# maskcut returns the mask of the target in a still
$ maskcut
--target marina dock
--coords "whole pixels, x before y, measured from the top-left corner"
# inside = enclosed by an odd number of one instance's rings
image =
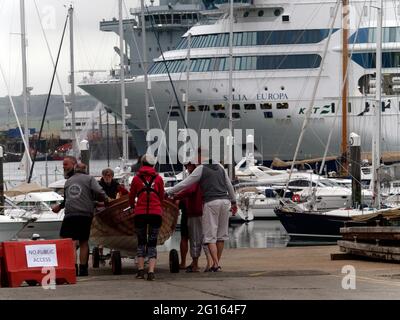
[[[340,253],[339,246],[320,246],[318,247],[298,247],[255,249],[226,249],[221,264],[224,271],[215,273],[187,273],[183,271],[173,274],[169,272],[168,252],[159,253],[159,262],[156,271],[156,282],[135,279],[136,268],[132,259],[123,259],[123,274],[119,276],[112,275],[111,268],[108,264],[98,269],[89,269],[89,277],[80,277],[75,285],[58,285],[55,290],[45,290],[40,287],[0,288],[0,299],[39,299],[99,299],[122,300],[126,299],[141,300],[243,300],[292,300],[384,299],[400,299],[400,269],[398,264],[356,260],[331,260],[331,254]],[[343,289],[342,282],[347,273],[342,273],[344,266],[354,266],[356,274],[356,289]],[[201,266],[205,266],[204,255],[199,262]]]

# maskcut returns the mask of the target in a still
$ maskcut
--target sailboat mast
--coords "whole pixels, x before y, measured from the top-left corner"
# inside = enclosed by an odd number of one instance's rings
[[[186,79],[186,83],[185,102],[185,112],[184,114],[186,125],[188,124],[188,118],[189,98],[190,80],[190,76],[191,56],[191,33],[189,33],[187,37],[187,44],[188,42],[187,48],[188,46],[187,55],[187,62]]]
[[[72,5],[70,5],[68,12],[69,17],[70,37],[70,95],[70,104],[69,102],[71,113],[71,119],[72,141],[72,146],[73,156],[77,157],[78,153],[78,148],[76,138],[76,130],[75,107],[75,78],[74,55],[74,9]]]
[[[376,44],[377,45],[376,52],[376,94],[375,117],[375,129],[373,147],[373,182],[374,202],[374,206],[378,209],[380,209],[381,198],[380,191],[380,181],[379,172],[381,156],[381,120],[382,98],[382,41],[383,19],[383,0],[380,0],[378,8],[377,21]]]
[[[229,83],[228,87],[229,109],[228,117],[229,121],[229,130],[228,153],[228,173],[230,178],[233,179],[233,158],[232,154],[233,148],[233,123],[232,119],[233,97],[233,39],[233,0],[230,0],[229,28]]]
[[[187,65],[186,76],[186,90],[184,96],[185,108],[184,113],[184,117],[185,123],[187,127],[186,129],[188,129],[188,113],[189,103],[190,95],[189,97],[190,83],[190,76],[191,56],[191,33],[189,33],[187,37],[187,57],[186,61]],[[183,173],[184,178],[186,178],[188,173],[185,169]],[[185,152],[184,156],[186,160],[187,154],[186,143],[185,144]],[[187,131],[185,138],[185,142],[186,141],[188,133]]]
[[[342,77],[343,81],[342,92],[342,138],[341,149],[342,163],[341,171],[342,175],[348,175],[348,159],[347,155],[348,145],[348,124],[347,117],[348,95],[348,76],[347,78],[348,66],[349,51],[348,44],[350,19],[349,12],[349,0],[342,0],[342,44],[343,48],[342,57]]]
[[[145,91],[144,89],[145,97],[145,105],[146,127],[146,136],[150,129],[150,128],[149,99],[149,92],[148,69],[148,63],[147,44],[146,33],[145,14],[144,0],[141,0],[141,8],[142,36],[143,58],[143,69],[144,77]],[[150,141],[147,141],[147,145],[150,146]]]
[[[126,104],[125,81],[125,60],[124,39],[123,16],[123,8],[122,4],[123,0],[119,0],[119,25],[120,47],[120,70],[121,92],[121,105],[122,127],[122,134],[123,154],[122,158],[124,163],[128,158],[127,141],[126,118]]]
[[[28,114],[28,96],[27,73],[27,67],[26,38],[25,15],[25,0],[20,0],[20,8],[21,30],[21,37],[22,67],[22,71],[23,89],[22,87],[23,95],[23,99],[24,121],[24,138],[26,142],[26,149],[25,165],[26,181],[28,181],[30,173],[30,158],[29,137]]]

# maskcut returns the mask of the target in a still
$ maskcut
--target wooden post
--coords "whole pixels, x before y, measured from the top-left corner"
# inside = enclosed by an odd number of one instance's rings
[[[87,165],[87,174],[90,174],[90,153],[89,142],[86,140],[82,140],[80,143],[81,158],[81,162]]]
[[[342,159],[341,176],[348,176],[348,165],[347,152],[348,126],[347,122],[348,94],[348,67],[349,51],[348,47],[349,29],[350,19],[349,4],[349,0],[342,0],[342,44],[343,48],[342,59],[342,82],[343,86],[342,91],[342,136],[341,151]]]
[[[350,133],[350,171],[352,178],[352,208],[356,208],[360,205],[362,200],[361,197],[361,141],[360,136],[354,133]]]

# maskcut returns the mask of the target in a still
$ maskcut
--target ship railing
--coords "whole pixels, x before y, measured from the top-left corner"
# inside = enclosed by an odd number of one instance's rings
[[[120,82],[120,77],[117,75],[113,76],[111,76],[96,78],[83,78],[80,83],[81,84],[90,84],[115,83]],[[125,82],[131,82],[135,81],[135,77],[129,77],[125,79]]]

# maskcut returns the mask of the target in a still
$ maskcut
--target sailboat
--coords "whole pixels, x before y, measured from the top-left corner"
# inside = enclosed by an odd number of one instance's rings
[[[353,217],[359,217],[360,215],[375,214],[384,214],[393,210],[393,208],[381,208],[381,203],[379,171],[381,164],[380,148],[381,136],[381,121],[380,112],[382,97],[381,85],[382,81],[382,31],[383,1],[381,0],[378,10],[378,16],[376,64],[376,102],[375,106],[376,126],[376,130],[373,142],[373,158],[374,194],[375,200],[374,207],[370,208],[358,207],[353,207],[323,212],[307,211],[295,204],[286,202],[274,211],[290,236],[292,240],[307,238],[318,239],[327,239],[336,240],[341,238],[340,232],[340,228],[346,226],[364,226],[369,223],[375,223],[370,221],[353,220]]]
[[[26,182],[13,189],[8,190],[6,205],[0,217],[0,241],[4,241],[19,238],[28,238],[39,237],[51,239],[59,237],[59,232],[64,215],[63,209],[59,214],[54,214],[51,210],[50,206],[63,200],[61,196],[49,189],[40,186],[30,181],[34,164],[30,158],[29,147],[29,137],[27,133],[28,128],[27,119],[27,108],[25,108],[27,104],[27,79],[26,56],[25,21],[25,0],[20,0],[21,24],[21,36],[22,58],[23,82],[25,122],[25,133],[22,137],[25,145],[24,159],[21,163],[20,169],[25,169],[26,173]],[[73,17],[71,11],[69,11],[70,24]],[[16,114],[17,121],[22,135],[22,130]],[[11,102],[14,109],[12,101]]]

